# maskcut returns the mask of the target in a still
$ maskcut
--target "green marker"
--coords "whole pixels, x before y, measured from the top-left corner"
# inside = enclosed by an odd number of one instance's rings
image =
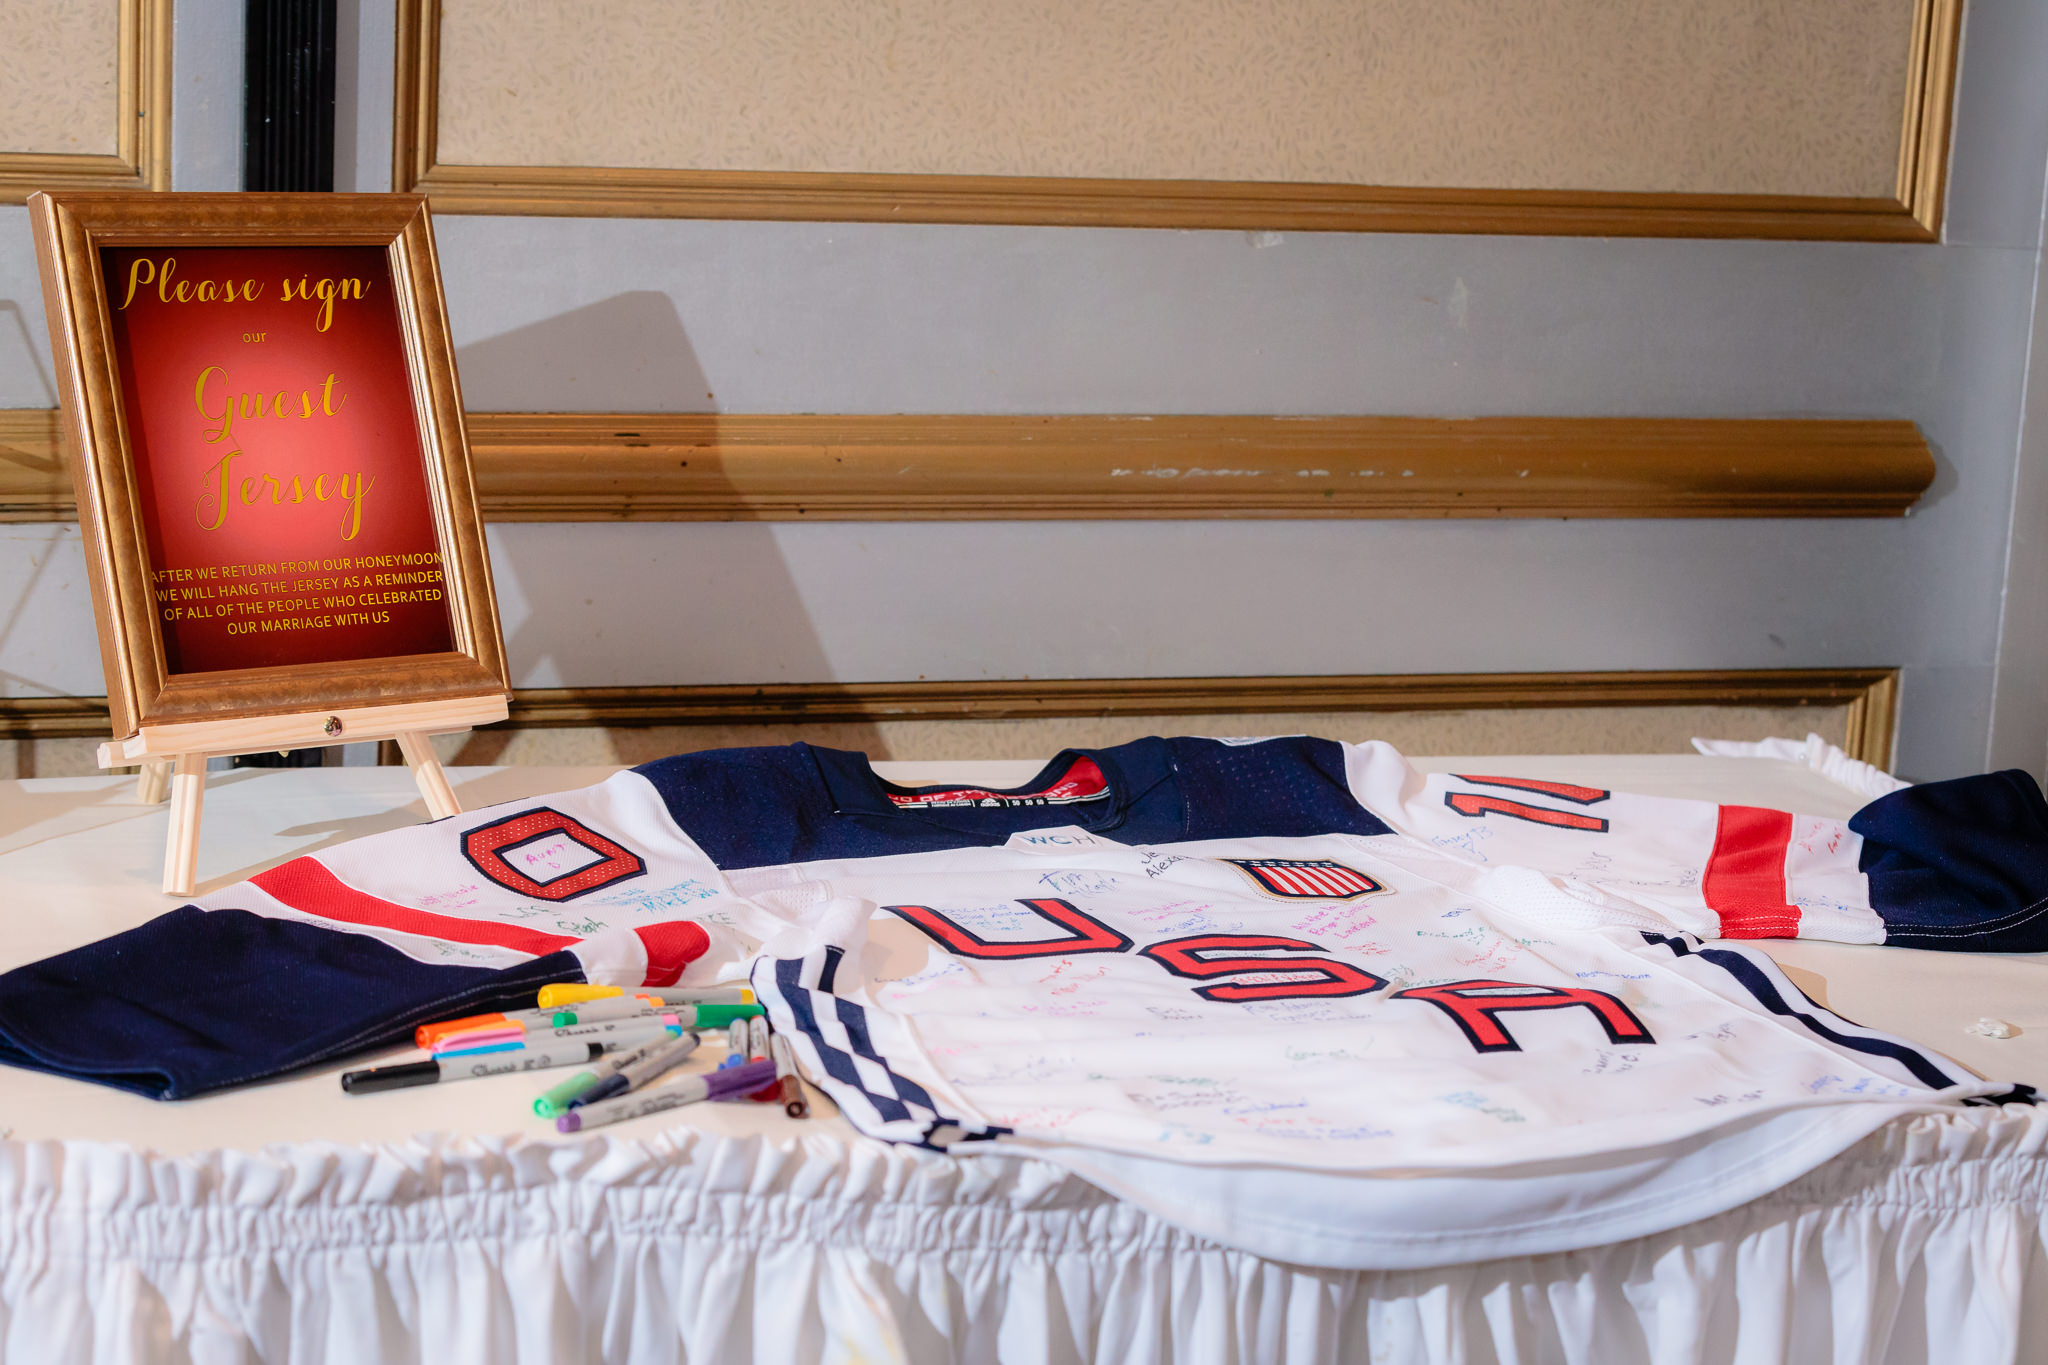
[[[617,1049],[610,1052],[592,1070],[579,1073],[545,1092],[534,1101],[534,1112],[542,1118],[554,1118],[569,1111],[576,1099],[605,1080],[656,1055],[670,1053],[678,1043],[688,1044],[675,1056],[679,1059],[698,1045],[695,1033],[683,1034],[680,1029],[670,1028],[630,1049]]]
[[[595,1073],[580,1072],[548,1090],[535,1099],[533,1107],[536,1115],[545,1119],[551,1119],[568,1112],[571,1101],[597,1084],[599,1079]]]
[[[676,1023],[684,1028],[717,1029],[728,1027],[732,1022],[765,1015],[765,1008],[757,1004],[703,1003],[644,1008],[647,1018],[674,1017]],[[551,1026],[559,1028],[590,1021],[583,1010],[565,1010],[554,1012]]]
[[[765,1008],[758,1004],[701,1003],[670,1007],[684,1027],[708,1029],[723,1028],[738,1020],[765,1016]]]

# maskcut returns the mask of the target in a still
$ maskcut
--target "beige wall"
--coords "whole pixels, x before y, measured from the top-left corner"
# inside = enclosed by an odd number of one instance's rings
[[[1888,196],[1895,190],[1914,0],[1121,0],[446,0],[441,29],[439,159],[442,163],[1283,181],[1409,186]]]
[[[48,154],[114,154],[117,148],[120,6],[116,0],[7,0],[0,4],[0,152]]]

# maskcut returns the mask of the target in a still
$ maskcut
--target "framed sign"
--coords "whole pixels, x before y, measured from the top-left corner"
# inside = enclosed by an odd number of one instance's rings
[[[430,755],[419,735],[503,717],[508,683],[427,210],[418,196],[37,194],[30,201],[114,730],[103,764],[400,736]]]

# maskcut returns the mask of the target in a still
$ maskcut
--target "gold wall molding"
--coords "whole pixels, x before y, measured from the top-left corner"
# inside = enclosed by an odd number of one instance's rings
[[[516,689],[507,721],[490,729],[779,724],[897,720],[989,720],[1090,717],[1670,706],[1845,707],[1849,713],[1847,753],[1882,767],[1889,766],[1897,698],[1896,669],[1842,669],[1621,671],[1606,672],[906,682]],[[103,697],[0,698],[0,739],[105,738],[110,721]]]
[[[172,0],[119,0],[116,152],[110,155],[32,153],[0,150],[0,203],[22,203],[35,191],[147,189],[166,190],[170,187]]]
[[[1153,518],[1858,517],[1902,515],[1932,482],[1936,464],[1918,427],[1906,420],[1159,416],[791,415],[614,414],[468,414],[472,461],[486,518],[495,521],[1133,519]],[[53,411],[0,411],[0,521],[50,521],[75,516]]]
[[[1945,191],[1961,33],[1963,6],[1958,0],[1917,0],[1896,193],[1899,206],[1923,229],[1925,241],[1939,241]]]
[[[1842,747],[1849,755],[1889,772],[1894,760],[1899,680],[1898,669],[1878,670],[1859,696],[1847,696],[1847,733]],[[1854,691],[1856,683],[1844,678],[1845,691]]]
[[[1848,710],[1848,753],[1883,767],[1889,764],[1897,697],[1896,669],[1854,669],[1633,671],[1619,672],[859,683],[520,689],[514,692],[509,720],[490,729],[802,724],[896,720],[991,720],[1090,717],[1672,706],[1843,707]],[[0,739],[104,738],[109,720],[104,697],[0,699]]]
[[[605,216],[1619,236],[1720,237],[1921,242],[1938,241],[1963,0],[1917,0],[1912,25],[1895,194],[1870,197],[1415,187],[1215,180],[1129,180],[1017,176],[442,164],[438,154],[441,0],[399,0],[392,185],[428,194],[436,212],[558,216]]]
[[[54,409],[0,409],[0,522],[76,520],[76,510],[72,485],[62,456],[60,411]]]
[[[1844,706],[1848,711],[1846,752],[1880,766],[1889,765],[1897,698],[1897,669],[1853,669],[1616,671],[1606,672],[938,681],[879,683],[532,689],[516,690],[504,728],[781,724],[899,720],[1004,720],[1070,717],[1472,710],[1706,705],[1736,707]]]

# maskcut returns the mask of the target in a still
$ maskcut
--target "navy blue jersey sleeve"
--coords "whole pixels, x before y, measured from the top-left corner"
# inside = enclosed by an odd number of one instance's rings
[[[1201,738],[1179,738],[1168,741],[1187,814],[1186,838],[1307,837],[1333,833],[1373,836],[1391,833],[1391,828],[1360,804],[1348,786],[1344,746],[1334,741],[1306,736],[1286,736],[1250,742],[1232,742]]]
[[[1885,922],[1887,944],[1949,951],[2048,952],[2048,806],[2036,781],[2022,770],[2008,770],[1907,788],[1875,800],[1852,817],[1848,827],[1865,839],[1858,865],[1868,878],[1871,906]]]
[[[576,956],[560,951],[504,969],[423,964],[368,936],[234,910],[204,910],[190,904],[120,934],[0,974],[0,1061],[107,1084],[161,1099],[181,1099],[408,1039],[420,1022],[530,1004],[542,983],[584,979]]]

